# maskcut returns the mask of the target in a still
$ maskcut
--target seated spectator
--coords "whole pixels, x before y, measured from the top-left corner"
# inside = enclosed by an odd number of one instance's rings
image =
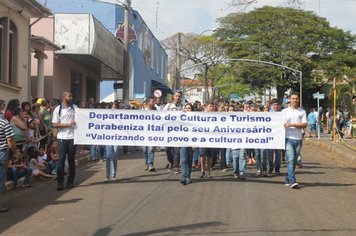
[[[48,157],[45,151],[45,148],[42,146],[41,145],[38,149],[38,158],[37,158],[39,163],[44,165],[45,167],[45,168],[44,172],[48,174],[52,173],[51,172],[49,165],[49,162]]]
[[[16,153],[12,153],[11,157],[8,162],[8,175],[14,182],[14,189],[16,189],[18,183],[18,179],[22,177],[26,177],[25,178],[23,182],[22,187],[31,187],[29,181],[33,171],[32,168],[27,166],[23,161],[22,154],[20,149],[16,149]]]
[[[34,150],[34,152],[29,153],[30,157],[30,160],[29,165],[33,170],[32,174],[36,176],[41,176],[46,178],[53,179],[53,180],[57,178],[57,176],[55,175],[50,175],[45,172],[46,170],[46,166],[42,163],[39,162],[38,158],[38,154],[39,154],[38,150]]]
[[[55,141],[51,140],[47,148],[46,155],[47,153],[47,159],[49,166],[50,172],[52,175],[56,175],[57,174],[57,170],[59,161],[59,158],[57,154],[57,141]]]

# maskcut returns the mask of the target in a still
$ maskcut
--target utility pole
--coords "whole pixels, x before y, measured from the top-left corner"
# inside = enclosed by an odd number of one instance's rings
[[[130,28],[129,21],[129,14],[131,7],[131,0],[126,0],[125,6],[124,17],[124,58],[123,63],[124,61],[123,74],[124,78],[123,79],[123,101],[125,105],[127,105],[129,100],[130,90],[129,66],[129,26]]]
[[[180,79],[181,61],[180,55],[181,47],[181,33],[178,33],[177,44],[176,49],[177,47],[176,58],[176,63],[175,80],[175,90],[180,90]]]

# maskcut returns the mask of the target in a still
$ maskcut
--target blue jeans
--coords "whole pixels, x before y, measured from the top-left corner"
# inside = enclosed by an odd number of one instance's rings
[[[180,147],[179,150],[180,154],[181,168],[181,172],[182,180],[188,180],[191,178],[192,160],[193,155],[192,152],[192,148],[190,147]]]
[[[267,156],[266,149],[254,149],[254,151],[256,162],[257,171],[262,171],[260,172],[267,171]]]
[[[226,151],[226,164],[229,165],[232,163],[233,163],[232,153],[232,149],[231,148],[227,148]]]
[[[1,150],[0,151],[0,193],[6,191],[6,187],[5,182],[6,184],[7,170],[8,160],[9,152],[7,149],[3,149]]]
[[[246,154],[245,149],[232,149],[232,152],[231,152],[233,160],[233,164],[234,174],[237,174],[244,175],[246,170]]]
[[[302,145],[302,140],[290,139],[286,138],[286,155],[287,167],[287,171],[286,182],[289,183],[294,183],[296,182],[295,169],[297,162],[298,157],[301,151]]]
[[[277,149],[269,149],[267,153],[268,153],[269,170],[273,171],[273,169],[278,172],[280,171],[281,159],[281,150]]]
[[[148,166],[152,165],[153,167],[154,159],[154,148],[151,146],[144,146],[143,149],[143,153],[145,161],[145,165]]]
[[[67,139],[69,140],[63,139],[58,139],[57,151],[59,159],[57,173],[57,181],[59,185],[63,185],[64,180],[64,176],[65,162],[68,157],[69,174],[68,179],[68,184],[73,184],[75,175],[75,155],[76,149],[74,143],[74,139]]]
[[[14,187],[16,187],[18,183],[18,179],[25,176],[23,184],[29,184],[30,178],[32,174],[33,170],[31,167],[27,167],[26,169],[19,169],[15,167],[12,167],[11,170],[11,175],[12,179],[14,182]]]
[[[52,174],[57,174],[58,167],[59,161],[60,160],[51,160],[49,163],[50,170]]]
[[[199,148],[195,148],[193,154],[193,162],[196,164],[198,164],[200,155],[199,150]]]
[[[94,160],[98,158],[98,145],[91,145],[90,148],[90,156],[91,160]]]
[[[110,177],[110,172],[111,170],[111,175],[112,177],[116,177],[117,173],[118,152],[118,146],[114,145],[106,145],[105,148],[106,167],[106,177]],[[111,161],[112,163],[112,172],[111,169]]]

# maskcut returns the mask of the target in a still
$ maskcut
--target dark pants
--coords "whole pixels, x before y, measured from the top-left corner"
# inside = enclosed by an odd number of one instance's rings
[[[219,149],[220,163],[220,167],[221,169],[225,169],[227,168],[226,161],[226,150],[225,148],[221,148]]]
[[[178,168],[180,163],[179,150],[179,148],[177,147],[167,147],[165,148],[168,162],[171,164],[171,168]]]
[[[64,181],[64,174],[65,164],[66,158],[68,158],[69,172],[68,180],[67,184],[73,184],[74,179],[75,175],[75,152],[76,152],[74,143],[74,139],[67,139],[69,140],[62,139],[58,139],[57,151],[59,158],[57,173],[57,177],[58,185],[63,185]]]

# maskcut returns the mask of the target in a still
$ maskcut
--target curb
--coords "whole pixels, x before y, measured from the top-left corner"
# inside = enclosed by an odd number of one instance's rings
[[[77,166],[82,165],[89,162],[89,158],[90,152],[86,153],[80,153],[76,154],[75,161],[75,165]],[[12,190],[14,187],[14,182],[11,180],[7,180],[5,184],[6,188],[7,191]],[[30,178],[30,183],[33,182],[38,181],[36,180],[40,178],[33,175]],[[23,177],[19,179],[18,180],[18,186],[22,186],[21,185],[23,182],[24,178]]]
[[[309,141],[309,143],[320,147],[330,152],[333,152],[342,156],[347,159],[348,159],[353,162],[356,162],[356,152],[344,146],[343,147],[341,143],[328,143],[320,141],[318,141],[312,140],[314,141]]]

